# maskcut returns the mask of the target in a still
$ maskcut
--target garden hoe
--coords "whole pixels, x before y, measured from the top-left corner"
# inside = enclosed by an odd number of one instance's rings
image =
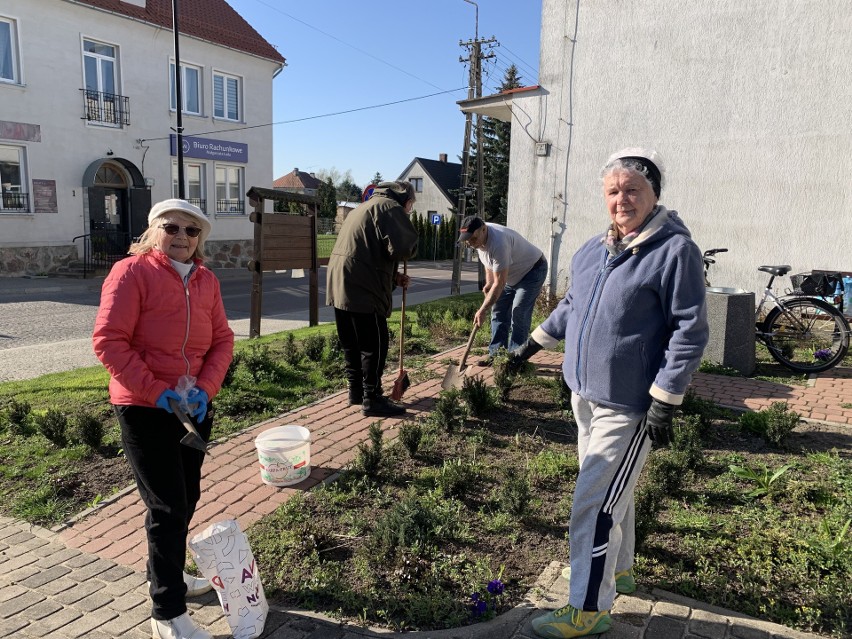
[[[469,354],[475,337],[479,327],[475,323],[474,325],[464,352],[458,365],[452,364],[449,367],[442,382],[442,389],[447,390],[454,388],[461,388],[469,367],[465,366],[467,358]]]
[[[399,401],[406,390],[410,387],[411,383],[407,373],[403,367],[405,316],[406,294],[406,288],[403,288],[402,295],[401,315],[399,343],[399,373],[392,390],[391,397],[394,401]],[[407,259],[404,263],[404,274],[407,275]]]
[[[180,407],[180,403],[173,399],[169,399],[169,403],[174,413],[180,420],[185,428],[188,432],[180,441],[181,444],[198,450],[206,454],[209,454],[208,446],[196,429],[192,421]]]

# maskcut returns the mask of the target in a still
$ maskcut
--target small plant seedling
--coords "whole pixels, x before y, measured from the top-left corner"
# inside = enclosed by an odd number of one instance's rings
[[[758,469],[747,466],[742,466],[730,465],[729,468],[732,473],[739,478],[754,482],[758,486],[747,494],[751,497],[758,497],[768,494],[773,485],[778,479],[793,466],[790,464],[786,464],[773,472],[765,465],[762,469]]]

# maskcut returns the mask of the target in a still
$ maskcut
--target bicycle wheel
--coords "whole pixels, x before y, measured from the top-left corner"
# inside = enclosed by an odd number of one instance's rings
[[[850,342],[850,326],[844,316],[833,306],[821,300],[803,297],[782,299],[783,308],[778,305],[770,311],[763,325],[763,340],[773,358],[783,365],[797,372],[810,373],[825,371],[837,365],[844,357],[848,351]]]

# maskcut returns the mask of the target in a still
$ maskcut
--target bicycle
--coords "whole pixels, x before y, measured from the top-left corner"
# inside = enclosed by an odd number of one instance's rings
[[[788,265],[760,266],[757,270],[769,274],[769,280],[755,312],[755,338],[766,346],[770,354],[777,362],[794,371],[802,373],[816,373],[831,369],[843,360],[849,349],[852,330],[849,323],[841,311],[829,303],[800,291],[792,291],[780,296],[775,295],[773,288],[775,278],[787,275],[792,268]],[[728,251],[723,248],[706,250],[703,255],[705,283],[709,288],[709,267],[715,263],[714,255]],[[769,300],[772,304],[762,320],[764,308]]]

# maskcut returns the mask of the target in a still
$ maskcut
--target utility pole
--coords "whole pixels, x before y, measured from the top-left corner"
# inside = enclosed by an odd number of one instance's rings
[[[477,114],[477,187],[475,191],[469,186],[470,180],[469,156],[471,143],[472,121],[472,114],[468,112],[465,116],[465,128],[462,158],[462,182],[460,193],[456,228],[460,229],[462,221],[465,215],[468,197],[475,192],[477,199],[477,209],[479,217],[484,217],[484,205],[483,188],[484,176],[483,159],[481,145],[481,116]],[[478,6],[477,17],[476,38],[464,42],[460,41],[459,45],[468,48],[470,53],[468,58],[459,58],[460,62],[470,62],[468,94],[468,100],[482,97],[482,84],[481,80],[482,66],[481,61],[495,56],[494,54],[482,55],[482,45],[493,46],[496,41],[494,37],[486,40],[478,38]],[[451,294],[455,295],[460,294],[461,262],[463,247],[457,243],[454,250],[454,255]],[[464,0],[472,5],[476,3]]]
[[[178,198],[185,199],[185,191],[183,157],[182,95],[182,77],[180,65],[179,34],[178,0],[172,0],[173,16],[174,51],[175,55],[175,82],[176,104],[176,143],[177,165]]]

